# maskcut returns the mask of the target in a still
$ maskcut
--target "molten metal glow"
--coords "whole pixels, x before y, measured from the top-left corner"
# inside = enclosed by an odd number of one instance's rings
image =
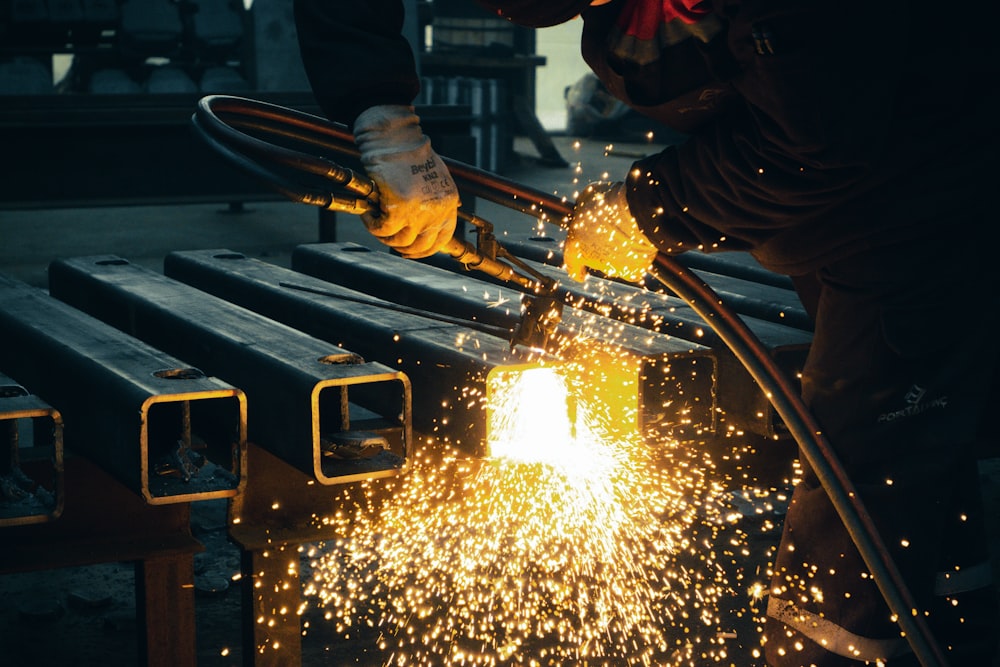
[[[512,371],[499,369],[493,373],[488,386],[489,428],[488,445],[493,456],[526,463],[543,463],[554,465],[567,462],[574,440],[567,385],[562,376],[553,368],[535,367]]]

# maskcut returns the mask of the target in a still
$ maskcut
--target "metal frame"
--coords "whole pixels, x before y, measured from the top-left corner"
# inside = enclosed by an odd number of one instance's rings
[[[637,396],[640,432],[661,435],[666,433],[681,440],[699,439],[715,430],[717,414],[717,370],[714,353],[703,344],[654,333],[628,322],[613,322],[579,310],[575,299],[571,307],[565,307],[548,351],[563,359],[600,354],[610,362],[629,360],[637,366]],[[292,266],[296,271],[397,303],[423,308],[429,311],[514,331],[521,321],[521,292],[505,287],[506,283],[491,280],[480,273],[460,272],[454,263],[446,264],[448,270],[385,253],[374,252],[354,244],[305,244],[297,247],[292,253]],[[484,298],[484,289],[490,293],[489,299]]]
[[[7,548],[0,550],[0,573],[10,574],[116,562],[132,562],[135,569],[135,595],[137,618],[137,651],[135,664],[150,667],[173,667],[197,664],[194,574],[194,554],[203,550],[203,546],[191,536],[189,502],[150,505],[92,461],[69,452],[65,461],[66,494],[69,499],[64,512],[56,521],[3,528],[0,535]]]

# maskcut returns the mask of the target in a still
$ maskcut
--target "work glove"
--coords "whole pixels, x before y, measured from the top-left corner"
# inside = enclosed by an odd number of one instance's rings
[[[444,162],[433,150],[429,140],[423,133],[413,107],[398,105],[383,105],[370,108],[358,115],[354,125],[355,142],[360,151],[363,166],[378,188],[380,199],[380,210],[361,215],[368,230],[383,243],[409,258],[427,257],[441,249],[452,237],[455,231],[459,201],[457,189]]]
[[[586,277],[588,268],[597,270],[610,277],[618,277],[635,283],[642,280],[658,252],[657,247],[645,237],[631,213],[626,200],[625,185],[621,182],[595,183],[588,186],[577,200],[564,247],[564,266],[571,279],[582,281]]]

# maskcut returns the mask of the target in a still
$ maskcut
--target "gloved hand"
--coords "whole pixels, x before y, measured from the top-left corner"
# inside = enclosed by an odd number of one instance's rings
[[[445,164],[433,150],[412,107],[399,105],[384,105],[369,108],[357,117],[354,127],[355,142],[360,151],[363,166],[378,188],[381,211],[377,214],[367,213],[361,216],[368,230],[382,242],[410,259],[433,255],[451,239],[455,231],[459,201],[457,189]]]
[[[577,200],[564,247],[564,264],[569,277],[581,282],[587,276],[587,268],[598,270],[611,277],[619,277],[632,282],[639,282],[652,264],[658,250],[643,234],[628,207],[623,182],[597,183],[589,185]]]

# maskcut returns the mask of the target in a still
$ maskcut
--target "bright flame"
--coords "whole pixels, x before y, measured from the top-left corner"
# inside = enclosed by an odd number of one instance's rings
[[[488,380],[488,444],[491,455],[525,463],[543,463],[555,466],[565,465],[572,457],[574,440],[568,389],[564,378],[554,368],[537,367],[515,370],[497,369]]]

